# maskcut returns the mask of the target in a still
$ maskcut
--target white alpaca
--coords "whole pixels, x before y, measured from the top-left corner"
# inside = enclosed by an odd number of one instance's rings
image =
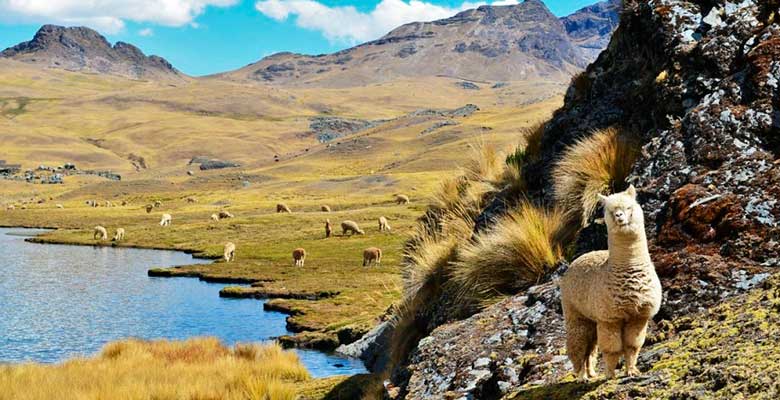
[[[648,321],[658,312],[662,297],[662,289],[649,254],[644,226],[643,212],[636,200],[636,191],[632,185],[627,191],[606,197],[599,195],[604,209],[608,235],[608,251],[597,251],[584,254],[573,262],[560,282],[562,306],[567,329],[567,352],[578,378],[584,380],[595,376],[596,345],[603,352],[607,377],[612,379],[621,354],[625,358],[627,374],[633,376],[639,373],[636,364],[639,351],[644,343]]]
[[[383,232],[390,232],[391,228],[389,224],[387,219],[383,216],[380,216],[379,221],[379,230]]]
[[[93,239],[98,240],[107,240],[108,238],[108,234],[106,228],[102,226],[97,226],[94,228]]]
[[[170,226],[172,221],[172,217],[170,214],[166,213],[164,214],[161,216],[160,226],[166,227],[164,226]]]
[[[117,229],[114,236],[112,240],[116,242],[118,242],[123,240],[125,236],[125,229],[123,228],[117,228]]]
[[[211,214],[211,217],[210,217],[212,221],[219,221],[220,219],[218,215],[216,214]]]
[[[230,262],[235,260],[235,254],[236,248],[235,244],[231,242],[227,242],[224,246],[223,259],[224,257],[225,262]]]

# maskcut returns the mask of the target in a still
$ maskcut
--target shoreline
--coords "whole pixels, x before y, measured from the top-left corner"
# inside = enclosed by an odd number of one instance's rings
[[[320,351],[326,353],[333,353],[338,346],[351,343],[355,340],[341,340],[345,338],[361,337],[364,332],[356,334],[351,331],[346,335],[341,330],[331,334],[322,331],[320,327],[299,322],[295,317],[304,315],[305,311],[290,305],[274,304],[272,300],[299,300],[316,301],[336,296],[341,293],[337,291],[322,291],[318,292],[265,290],[261,287],[262,283],[277,281],[270,278],[255,278],[233,277],[196,271],[181,270],[188,265],[166,267],[155,267],[147,269],[147,276],[158,278],[195,278],[206,283],[217,284],[251,285],[252,286],[225,286],[219,290],[219,297],[241,299],[270,300],[263,303],[263,312],[277,312],[287,315],[285,328],[292,334],[269,338],[278,341],[284,348],[297,348]],[[217,261],[222,258],[218,256],[206,256],[203,251],[192,249],[180,249],[161,246],[125,245],[109,241],[104,243],[79,243],[62,240],[40,238],[40,234],[25,237],[24,241],[29,243],[74,246],[123,248],[164,251],[178,251],[189,255],[196,259]],[[13,229],[43,229],[53,231],[69,228],[52,227],[9,225],[0,224],[0,228]]]

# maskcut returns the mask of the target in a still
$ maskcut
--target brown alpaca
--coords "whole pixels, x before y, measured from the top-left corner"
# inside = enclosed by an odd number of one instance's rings
[[[374,262],[377,267],[381,264],[381,259],[382,253],[381,249],[375,247],[371,247],[364,250],[363,257],[363,267],[369,267],[373,261]]]
[[[325,228],[326,239],[327,238],[329,238],[332,234],[332,226],[329,219],[326,219]]]
[[[294,264],[292,265],[303,267],[305,261],[306,253],[305,249],[301,248],[296,248],[292,253]]]
[[[290,208],[285,204],[281,203],[278,203],[276,207],[276,212],[279,213],[290,213],[292,212]]]
[[[595,376],[596,347],[603,352],[607,378],[613,378],[620,355],[624,356],[628,376],[634,376],[639,373],[636,364],[639,351],[644,343],[648,321],[658,312],[662,297],[661,286],[648,252],[642,209],[636,201],[636,191],[633,186],[624,192],[608,196],[599,195],[604,209],[608,235],[608,251],[595,251],[582,255],[573,262],[560,282],[562,304],[567,333],[567,352],[578,378],[584,380]]]

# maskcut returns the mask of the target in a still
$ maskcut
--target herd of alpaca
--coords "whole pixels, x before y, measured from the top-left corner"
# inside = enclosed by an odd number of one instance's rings
[[[636,366],[638,354],[644,342],[649,320],[658,312],[662,297],[662,289],[648,250],[642,209],[636,200],[636,189],[631,185],[626,191],[608,196],[599,195],[603,207],[608,236],[608,250],[587,253],[574,260],[560,281],[561,299],[567,334],[567,353],[578,379],[587,380],[596,376],[595,366],[597,349],[602,351],[607,378],[613,378],[619,359],[623,355],[627,376],[636,376],[639,372]]]
[[[363,266],[368,268],[372,265],[381,266],[382,250],[376,247],[369,247],[363,251]],[[350,220],[341,221],[342,236],[364,235],[365,231],[361,229],[357,222]],[[236,245],[231,242],[226,242],[223,249],[223,261],[230,262],[235,261],[236,251]],[[304,248],[297,248],[292,252],[294,266],[303,267],[305,262],[306,252]],[[95,226],[93,239],[103,241],[108,239],[108,233],[105,227]],[[223,209],[218,213],[211,214],[210,219],[215,222],[224,219],[234,218],[233,214]],[[378,228],[380,232],[391,232],[391,227],[386,217],[380,216],[378,220]],[[168,213],[162,213],[159,225],[163,227],[171,226],[172,221],[172,215]],[[112,240],[117,243],[125,238],[125,228],[118,228]],[[325,237],[330,238],[334,232],[329,218],[325,220]],[[284,202],[276,205],[276,213],[293,213]],[[395,195],[395,203],[400,204],[409,204],[409,196],[402,195]],[[163,206],[159,200],[145,206],[144,208],[148,214],[154,209]],[[192,204],[198,201],[192,196],[185,198],[186,202]],[[323,205],[319,208],[323,212],[331,212],[330,206]],[[93,206],[98,202],[89,199],[86,204]],[[106,201],[106,206],[111,206],[111,202]],[[128,204],[123,201],[122,205]]]

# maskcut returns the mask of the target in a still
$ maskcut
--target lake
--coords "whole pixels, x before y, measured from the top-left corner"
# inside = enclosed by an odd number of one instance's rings
[[[263,311],[263,301],[251,299],[224,299],[217,294],[224,285],[207,283],[194,278],[156,278],[146,276],[149,268],[210,262],[180,252],[123,248],[37,244],[25,242],[23,238],[41,232],[27,229],[0,228],[0,363],[31,361],[50,363],[77,356],[94,355],[105,343],[130,337],[146,339],[184,339],[195,336],[214,336],[231,345],[240,342],[258,342],[289,333],[285,327],[285,314]],[[314,351],[296,350],[313,377],[366,372],[360,361]]]

